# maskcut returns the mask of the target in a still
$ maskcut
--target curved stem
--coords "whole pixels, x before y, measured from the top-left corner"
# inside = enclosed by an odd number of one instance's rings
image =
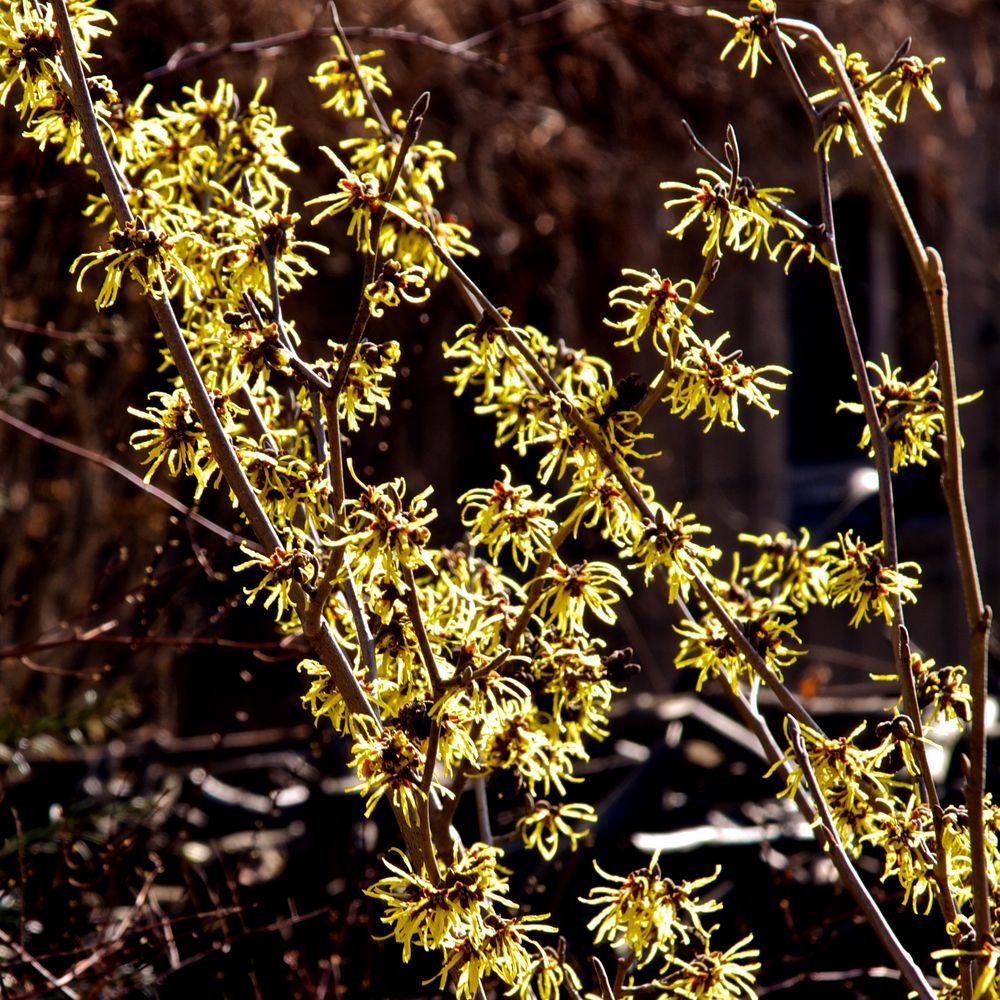
[[[912,991],[923,1000],[935,1000],[937,995],[891,928],[855,870],[837,834],[835,824],[812,766],[797,723],[793,718],[789,722],[791,744],[800,769],[809,787],[820,821],[819,827],[827,846],[830,857],[843,882],[865,913],[866,918],[893,959]]]
[[[772,30],[769,36],[778,59],[811,124],[815,141],[820,201],[828,258],[834,266],[828,272],[850,359],[871,439],[878,479],[883,548],[886,564],[894,568],[899,561],[889,443],[880,422],[839,260],[828,161],[818,142],[823,129],[823,116],[812,105],[779,30]],[[934,817],[937,862],[934,871],[942,911],[948,923],[954,925],[957,910],[948,878],[946,849],[942,839],[941,804],[924,747],[922,718],[910,661],[909,642],[901,600],[898,594],[892,594],[892,651],[904,710],[913,722],[915,755],[924,796]],[[779,26],[805,34],[807,30],[811,39],[822,38],[821,48],[854,110],[859,129],[868,131],[873,147],[882,157],[836,51],[814,26],[801,22],[782,19]],[[882,187],[895,205],[893,214],[908,221],[909,231],[915,239],[915,231],[890,170],[883,157],[882,162],[888,181]],[[957,944],[957,929],[951,940]]]

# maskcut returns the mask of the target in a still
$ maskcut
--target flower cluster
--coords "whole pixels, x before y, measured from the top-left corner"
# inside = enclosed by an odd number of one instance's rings
[[[448,272],[445,254],[453,258],[479,252],[470,241],[470,230],[435,207],[436,196],[445,188],[443,165],[456,157],[437,140],[417,141],[412,135],[405,139],[409,125],[401,110],[394,110],[387,126],[373,116],[364,118],[365,135],[341,140],[339,147],[346,161],[331,148],[322,147],[341,175],[336,192],[312,199],[308,204],[323,206],[312,223],[343,212],[351,213],[347,235],[354,235],[358,250],[392,259],[394,272],[377,280],[392,285],[400,297],[421,302],[427,297],[426,280],[440,281]],[[330,105],[349,109],[347,113],[360,115],[364,99],[355,77],[348,79],[349,65],[338,40],[339,57],[321,67],[312,81],[322,88],[335,87]],[[371,86],[369,91],[389,93],[379,67],[367,63],[374,53],[363,54],[358,67]],[[382,300],[369,294],[374,316]],[[393,190],[387,190],[390,180],[394,180]],[[405,160],[397,163],[405,148]]]
[[[662,874],[655,854],[649,866],[622,877],[605,872],[595,863],[595,869],[607,884],[595,887],[581,902],[602,908],[588,924],[597,944],[607,942],[616,948],[626,948],[640,969],[658,959],[662,964],[656,978],[650,983],[639,984],[629,975],[627,990],[666,996],[697,997],[707,1000],[729,1000],[744,996],[753,998],[758,951],[749,947],[750,936],[723,952],[711,949],[711,939],[717,928],[704,926],[703,917],[722,908],[717,900],[700,900],[698,891],[713,883],[719,875],[720,868],[709,876],[691,881],[676,882]]]
[[[939,56],[927,64],[917,57],[899,58],[888,69],[873,71],[862,53],[848,51],[844,44],[837,44],[837,58],[854,90],[862,111],[874,137],[879,142],[886,126],[905,120],[911,95],[914,89],[919,91],[933,110],[941,110],[933,90],[933,68],[945,60]],[[844,140],[854,156],[861,156],[862,150],[851,110],[843,100],[838,77],[826,56],[820,58],[820,67],[830,78],[834,85],[812,96],[810,101],[821,106],[828,101],[823,111],[826,118],[826,124],[815,145],[828,157],[832,146]],[[894,107],[889,106],[894,99]]]
[[[863,540],[853,538],[849,531],[838,536],[841,553],[832,559],[829,567],[828,590],[830,602],[834,606],[846,601],[855,609],[850,621],[852,627],[880,615],[888,625],[893,619],[893,600],[897,599],[903,603],[916,601],[915,591],[920,585],[915,574],[921,568],[914,562],[903,562],[894,567],[886,565],[883,559],[883,543],[869,547]]]
[[[771,61],[763,47],[774,27],[776,4],[773,0],[749,0],[748,7],[751,14],[737,18],[725,12],[713,9],[707,12],[708,16],[726,21],[734,26],[734,34],[721,53],[720,59],[724,60],[736,46],[742,46],[743,52],[738,67],[742,72],[749,64],[751,77],[755,77],[761,60],[770,65]],[[782,33],[782,38],[786,45],[794,45],[793,41]]]
[[[773,375],[786,376],[791,374],[789,370],[777,365],[757,367],[741,362],[742,351],[737,350],[724,356],[719,348],[730,336],[725,334],[713,342],[695,340],[674,363],[665,396],[673,412],[684,418],[701,409],[706,433],[718,419],[722,425],[744,430],[740,417],[740,403],[755,407],[773,417],[779,412],[770,405],[770,395],[766,390],[783,390],[784,385],[773,380]]]
[[[874,71],[861,53],[849,51],[845,45],[837,44],[836,58],[851,84],[869,126],[879,142],[886,125],[905,122],[912,93],[918,91],[933,110],[938,111],[941,106],[934,92],[933,70],[945,60],[938,56],[925,63],[920,57],[900,54],[885,68]],[[733,28],[733,34],[722,50],[720,58],[724,59],[736,48],[743,50],[738,69],[749,69],[751,78],[756,75],[760,61],[771,63],[763,45],[777,34],[783,47],[794,48],[794,40],[783,29],[774,0],[748,0],[749,15],[735,17],[721,10],[710,10],[707,15],[728,22]],[[812,103],[820,106],[825,123],[816,145],[828,159],[831,146],[844,141],[855,157],[863,153],[851,111],[840,88],[839,76],[827,56],[819,57],[819,69],[828,76],[832,86],[823,89],[809,97]]]
[[[797,252],[805,245],[812,245],[815,251],[809,255],[828,264],[821,251],[821,234],[808,228],[804,222],[784,207],[782,197],[793,192],[788,188],[757,188],[747,177],[725,179],[711,168],[698,168],[699,182],[695,185],[678,181],[663,182],[661,188],[678,194],[663,204],[667,211],[678,206],[684,209],[683,217],[668,232],[681,239],[687,229],[697,222],[702,223],[706,235],[701,251],[703,256],[721,255],[724,247],[740,253],[747,253],[755,260],[762,249],[772,261],[776,261],[784,248]],[[772,246],[773,233],[779,233],[779,241]]]
[[[704,306],[692,302],[691,296],[696,286],[687,278],[675,283],[669,278],[662,278],[655,269],[648,274],[628,267],[622,271],[623,276],[638,279],[635,284],[618,286],[609,293],[610,306],[623,308],[626,312],[625,318],[613,321],[605,318],[605,324],[622,332],[621,338],[614,342],[616,346],[628,345],[638,352],[642,337],[649,331],[654,347],[664,356],[673,358],[678,353],[682,338],[690,322],[689,313],[696,311],[703,313],[709,312]]]
[[[550,516],[555,511],[548,493],[534,500],[529,486],[513,487],[510,481],[511,471],[504,466],[504,479],[494,481],[492,490],[473,489],[459,499],[463,504],[463,521],[470,530],[473,543],[486,545],[491,558],[496,559],[503,546],[510,544],[512,557],[517,567],[524,571],[530,563],[535,563],[542,552],[547,551],[557,526]]]
[[[779,604],[789,603],[802,612],[812,605],[828,603],[829,573],[831,554],[837,547],[837,542],[826,542],[811,549],[809,532],[802,527],[797,540],[782,531],[774,535],[764,534],[757,536],[744,533],[739,536],[740,541],[754,545],[760,554],[748,571],[754,585],[767,590],[772,600]]]
[[[386,859],[382,861],[391,874],[375,882],[365,893],[386,905],[382,921],[391,927],[390,935],[402,945],[404,961],[409,962],[414,944],[426,950],[442,951],[441,989],[451,974],[459,1000],[476,996],[484,979],[495,976],[517,992],[526,974],[546,968],[549,949],[534,939],[537,934],[555,930],[541,922],[544,917],[502,916],[496,909],[514,909],[514,905],[507,896],[508,884],[499,862],[502,855],[498,849],[477,842],[459,855],[438,879],[432,879],[423,871],[416,871],[405,855],[398,866]]]
[[[86,159],[80,126],[72,109],[68,84],[58,60],[64,48],[51,7],[26,0],[10,0],[0,11],[0,106],[4,105],[16,87],[21,91],[15,108],[26,124],[25,135],[35,140],[43,148],[50,144],[58,148],[58,157],[67,163]],[[71,0],[68,4],[75,45],[85,70],[100,57],[91,51],[96,40],[111,33],[108,25],[116,23],[111,14],[95,6],[96,0]],[[118,96],[106,77],[90,77],[89,84],[99,125],[108,133],[115,108],[121,105]]]
[[[430,555],[425,551],[430,535],[427,525],[438,516],[426,503],[432,491],[428,488],[415,496],[408,506],[404,506],[405,484],[401,479],[382,486],[366,485],[358,481],[361,491],[358,497],[345,503],[343,511],[343,533],[335,545],[349,550],[354,562],[354,572],[362,578],[377,576],[398,586],[403,584],[402,570],[430,565]]]
[[[372,63],[384,54],[380,49],[355,56],[358,74],[339,37],[333,36],[330,41],[336,52],[334,58],[322,62],[309,79],[319,90],[332,92],[323,104],[323,108],[332,108],[344,117],[362,118],[366,112],[367,99],[361,86],[361,80],[371,94],[391,96],[391,91],[381,66]]]
[[[875,362],[867,362],[867,367],[879,380],[871,385],[879,423],[892,447],[892,472],[911,464],[926,466],[928,458],[938,458],[937,443],[945,428],[941,393],[937,383],[937,372],[935,367],[914,382],[907,382],[899,378],[900,368],[893,368],[887,355],[882,353],[882,367]],[[874,456],[870,428],[866,424],[858,445]],[[838,409],[860,414],[865,413],[861,403],[840,401]],[[960,398],[958,403],[967,403],[979,397],[982,391]]]
[[[895,767],[887,769],[885,765],[893,749],[892,741],[886,740],[869,749],[858,746],[858,737],[866,731],[867,724],[862,722],[845,737],[829,737],[808,727],[802,728],[801,735],[811,767],[836,824],[836,831],[846,850],[858,855],[873,830],[873,819],[884,805],[893,800],[892,789],[902,784],[894,777]],[[783,794],[793,795],[804,776],[791,748],[783,759],[791,764]]]

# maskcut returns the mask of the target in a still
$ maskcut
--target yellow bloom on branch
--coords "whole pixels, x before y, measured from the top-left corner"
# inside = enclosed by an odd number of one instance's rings
[[[787,376],[792,373],[784,367],[773,365],[757,367],[743,363],[741,349],[723,356],[719,347],[729,338],[728,332],[713,342],[693,338],[691,343],[672,365],[665,395],[672,412],[684,419],[701,408],[706,434],[717,420],[723,425],[744,431],[740,418],[740,402],[756,407],[773,417],[779,412],[770,405],[770,390],[781,391],[786,387],[773,379],[772,375]]]
[[[627,946],[635,956],[640,967],[652,961],[658,954],[667,955],[672,953],[675,941],[690,942],[693,933],[704,939],[708,935],[701,918],[722,908],[717,900],[700,901],[697,891],[714,882],[721,869],[706,877],[690,881],[675,882],[661,874],[657,851],[648,867],[636,870],[624,877],[607,873],[594,862],[594,868],[607,884],[594,887],[582,901],[585,905],[601,906],[601,910],[588,923],[587,928],[594,932],[595,945],[605,942],[616,949]]]
[[[330,40],[336,50],[335,57],[318,65],[313,76],[308,78],[321,92],[332,91],[323,103],[322,108],[332,108],[346,117],[362,117],[366,111],[366,98],[339,36],[332,36]],[[356,55],[359,73],[372,96],[380,93],[390,97],[391,92],[382,68],[372,62],[385,54],[379,49]]]
[[[915,574],[921,571],[916,562],[903,562],[894,567],[886,566],[883,559],[883,543],[869,546],[862,540],[855,540],[849,531],[838,536],[842,554],[832,560],[829,571],[829,588],[830,603],[835,606],[847,600],[855,609],[849,624],[855,626],[880,615],[888,625],[893,619],[892,596],[897,596],[902,603],[916,602],[915,590],[921,586]]]
[[[462,521],[470,530],[470,536],[473,544],[485,544],[491,558],[495,560],[506,545],[510,543],[512,560],[522,571],[537,561],[541,553],[548,551],[557,526],[550,516],[554,509],[549,493],[532,499],[530,486],[512,486],[510,469],[503,465],[504,478],[495,480],[492,489],[473,489],[459,498],[462,507]]]
[[[721,53],[720,60],[724,60],[735,47],[743,46],[743,53],[737,68],[744,70],[749,65],[751,78],[756,76],[760,59],[769,64],[772,62],[764,50],[764,45],[773,27],[776,10],[775,0],[750,0],[748,7],[751,13],[746,16],[738,18],[719,10],[711,9],[707,12],[707,16],[727,21],[735,27],[734,34]],[[787,45],[794,46],[794,42],[786,36],[781,35]]]
[[[582,619],[588,609],[604,623],[613,624],[617,617],[614,608],[622,594],[631,594],[631,589],[620,571],[610,564],[596,561],[585,561],[569,566],[556,559],[540,578],[544,584],[536,612],[547,622],[557,629],[583,634],[586,630]]]
[[[551,803],[546,800],[535,802],[533,811],[517,820],[516,826],[527,848],[536,848],[543,859],[550,861],[555,857],[561,836],[567,839],[571,851],[575,851],[579,841],[587,835],[587,829],[579,830],[570,825],[570,821],[596,823],[597,815],[591,806],[579,803]]]
[[[914,463],[926,467],[928,458],[938,458],[937,443],[945,431],[944,409],[941,392],[938,386],[936,365],[914,382],[907,382],[899,378],[901,367],[892,367],[888,354],[882,353],[882,367],[875,362],[867,361],[866,366],[878,379],[871,387],[879,423],[892,447],[892,472]],[[868,450],[869,457],[874,455],[870,427],[865,425],[858,446]],[[864,415],[864,408],[860,403],[840,401],[836,409]],[[965,404],[979,398],[981,391],[958,399],[958,404]]]
[[[654,519],[642,521],[641,527],[623,554],[637,560],[629,568],[642,568],[646,583],[650,582],[657,567],[664,566],[668,575],[669,600],[674,601],[679,596],[687,599],[692,583],[692,574],[705,572],[722,554],[715,545],[703,545],[694,540],[699,535],[711,533],[709,528],[696,522],[694,514],[680,514],[682,504],[678,501],[669,512],[657,504],[653,505]]]

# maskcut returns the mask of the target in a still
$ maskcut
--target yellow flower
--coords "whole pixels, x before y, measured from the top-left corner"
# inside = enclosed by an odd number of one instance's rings
[[[671,956],[664,970],[681,970],[680,975],[671,976],[672,993],[687,1000],[736,1000],[741,997],[756,1000],[757,994],[754,988],[755,974],[760,968],[760,963],[753,960],[759,957],[759,949],[747,947],[752,940],[750,934],[723,952],[708,947],[689,962],[676,955]]]
[[[556,856],[560,836],[568,838],[570,850],[575,851],[579,841],[587,835],[587,830],[577,830],[569,824],[573,820],[589,823],[597,822],[597,816],[592,807],[582,803],[551,803],[546,800],[541,800],[535,803],[533,811],[517,820],[516,827],[527,847],[537,849],[543,859],[550,861]]]
[[[758,188],[743,176],[731,182],[709,168],[698,168],[699,182],[697,186],[675,181],[661,183],[660,189],[683,192],[663,204],[665,209],[686,205],[686,212],[678,223],[668,233],[681,239],[686,229],[700,219],[706,227],[706,239],[701,251],[704,257],[722,253],[722,244],[738,252],[749,252],[751,259],[755,259],[762,248],[775,260],[775,255],[768,242],[772,229],[776,227],[788,238],[801,239],[806,232],[797,217],[782,207],[781,196],[793,193],[791,189],[778,187]]]
[[[399,867],[383,857],[382,862],[392,875],[379,880],[366,890],[366,894],[381,901],[387,908],[381,920],[392,928],[391,936],[402,945],[404,962],[410,962],[413,943],[427,950],[451,945],[460,938],[480,939],[485,935],[487,922],[497,906],[513,908],[514,904],[506,896],[508,885],[504,870],[498,863],[503,854],[496,848],[480,843],[474,843],[443,871],[440,883],[434,884],[423,871],[415,872],[409,859],[400,852],[402,863]]]
[[[773,536],[766,534],[759,535],[739,534],[739,541],[755,545],[760,551],[760,555],[749,571],[752,580],[762,588],[767,589],[775,603],[788,602],[803,611],[813,604],[826,604],[828,600],[828,577],[832,550],[836,549],[837,543],[832,541],[823,543],[817,548],[809,548],[810,536],[806,528],[801,528],[798,541],[782,531]]]
[[[355,714],[350,718],[350,727],[353,740],[353,756],[348,765],[355,768],[361,784],[357,788],[366,798],[365,817],[370,816],[379,800],[387,794],[409,824],[415,823],[425,794],[420,782],[426,755],[402,728],[387,725],[381,728],[370,716]]]
[[[347,549],[354,562],[354,573],[362,578],[370,574],[381,574],[399,586],[404,585],[401,571],[404,566],[414,570],[421,566],[433,566],[432,560],[426,549],[430,536],[428,525],[438,514],[426,503],[433,489],[428,488],[417,495],[404,507],[405,484],[401,478],[380,486],[360,484],[363,488],[358,498],[346,501],[343,508],[344,534],[333,544]],[[354,477],[353,465],[348,461],[349,470]]]
[[[649,963],[659,954],[670,955],[677,939],[686,944],[691,941],[692,931],[703,939],[708,936],[701,922],[701,916],[720,910],[721,904],[716,900],[700,901],[695,893],[716,880],[721,869],[704,878],[677,883],[661,874],[656,853],[648,867],[634,871],[625,877],[608,874],[594,861],[594,869],[609,884],[593,887],[581,903],[603,907],[588,923],[587,928],[593,932],[596,945],[606,942],[616,949],[627,946],[635,956],[640,967]]]
[[[770,393],[764,390],[783,390],[786,386],[773,380],[772,375],[789,376],[789,369],[775,365],[757,367],[742,363],[740,350],[723,356],[719,348],[729,337],[728,332],[712,342],[693,337],[688,347],[673,363],[665,395],[673,413],[685,418],[701,408],[706,434],[718,419],[721,424],[741,431],[745,430],[740,420],[740,401],[760,409],[772,417],[779,412],[770,405]]]
[[[314,582],[318,571],[318,564],[315,555],[308,550],[290,543],[288,548],[279,545],[269,554],[243,546],[243,552],[252,558],[234,568],[238,572],[254,566],[264,569],[264,578],[254,587],[244,589],[250,605],[261,591],[268,592],[263,607],[268,608],[273,604],[277,604],[276,615],[280,618],[292,605],[291,591],[293,586],[309,586]]]
[[[762,47],[773,27],[776,6],[773,0],[750,0],[748,7],[752,13],[747,16],[736,18],[722,11],[711,9],[706,13],[710,17],[724,20],[735,26],[735,33],[721,53],[720,60],[724,60],[737,44],[743,46],[744,51],[738,67],[743,71],[749,63],[751,77],[756,76],[760,59],[769,64],[771,61]],[[782,35],[787,45],[794,45],[793,41]]]
[[[871,386],[879,423],[892,447],[892,472],[914,463],[926,466],[928,458],[939,457],[936,448],[938,439],[945,431],[944,411],[935,367],[913,383],[899,379],[900,367],[893,368],[887,354],[882,353],[882,368],[875,362],[867,362],[866,366],[879,380]],[[870,456],[874,455],[870,428],[865,425],[858,447],[867,448]],[[862,414],[865,408],[859,403],[841,401],[836,409]],[[981,391],[958,399],[958,403],[963,404],[979,398]]]
[[[903,603],[917,601],[914,592],[921,585],[914,574],[921,570],[916,562],[903,562],[892,568],[885,565],[882,558],[883,546],[881,542],[874,546],[867,546],[865,541],[853,539],[852,532],[838,535],[842,555],[833,558],[829,572],[829,592],[831,604],[835,606],[847,600],[855,609],[849,623],[856,627],[863,620],[868,621],[875,616],[880,616],[890,625],[893,616],[891,596],[896,594]]]
[[[620,599],[621,593],[631,594],[631,589],[619,570],[610,564],[594,561],[586,561],[569,566],[556,559],[540,577],[543,587],[536,611],[548,624],[552,624],[557,630],[584,633],[583,616],[587,609],[606,624],[613,624],[617,618],[613,607]]]
[[[801,734],[808,758],[835,822],[837,832],[846,850],[858,855],[863,847],[862,839],[873,830],[873,819],[880,810],[880,802],[891,794],[890,789],[900,783],[881,766],[894,747],[886,741],[869,750],[857,746],[857,738],[865,731],[867,724],[862,722],[847,736],[830,738],[805,726],[801,727]],[[793,751],[790,747],[783,758],[790,766],[785,788],[779,795],[793,795],[804,776]],[[768,774],[777,769],[779,762]]]
[[[657,504],[653,504],[654,520],[643,520],[641,527],[623,554],[638,559],[630,568],[642,567],[646,583],[651,582],[656,566],[664,566],[668,574],[669,600],[674,601],[679,596],[686,598],[690,591],[693,572],[704,572],[722,553],[717,547],[701,545],[694,540],[699,534],[708,534],[711,529],[696,522],[694,514],[680,514],[682,504],[678,501],[670,511]]]
[[[379,180],[373,174],[367,173],[359,176],[344,165],[329,147],[321,147],[323,152],[332,159],[344,175],[338,182],[338,192],[317,197],[307,201],[307,205],[326,205],[312,220],[312,224],[317,224],[327,217],[350,210],[351,216],[347,236],[355,235],[356,248],[370,254],[374,251],[371,243],[372,225],[372,215],[382,204]]]
[[[428,275],[427,268],[414,264],[404,268],[397,260],[391,259],[384,262],[379,277],[365,287],[364,294],[369,304],[369,311],[373,317],[378,318],[383,315],[385,307],[396,307],[403,301],[413,304],[423,303],[430,297],[430,290],[425,286]]]
[[[675,631],[683,638],[674,664],[678,669],[693,668],[700,670],[695,689],[700,691],[707,679],[718,677],[735,690],[740,676],[753,676],[754,671],[747,661],[745,652],[713,615],[708,615],[698,622],[684,620],[675,626]],[[787,643],[799,641],[794,629],[794,623],[782,620],[778,615],[782,609],[778,606],[774,606],[768,611],[749,619],[736,619],[747,638],[775,675],[782,680],[784,668],[791,666],[805,651],[789,649]]]
[[[362,117],[366,111],[366,100],[350,61],[339,37],[333,35],[330,40],[336,50],[337,56],[318,65],[314,74],[308,79],[321,91],[333,91],[323,104],[324,108],[333,108],[346,117]],[[359,72],[372,96],[380,92],[388,97],[391,92],[381,67],[377,65],[368,65],[371,61],[379,58],[385,53],[379,49],[356,55]]]
[[[187,394],[182,390],[177,390],[173,393],[153,392],[149,397],[161,400],[164,405],[159,407],[151,406],[144,411],[129,407],[127,412],[154,425],[134,432],[130,438],[130,444],[138,450],[148,450],[149,454],[144,461],[149,467],[144,478],[147,483],[165,460],[170,474],[177,477],[183,471],[194,473],[197,467],[198,450],[202,441],[203,433]]]
[[[509,542],[514,563],[522,570],[538,560],[540,554],[548,551],[557,526],[548,515],[554,511],[549,493],[532,499],[530,486],[512,486],[510,480],[511,474],[508,466],[502,466],[504,478],[494,481],[492,490],[474,489],[461,496],[463,524],[469,528],[471,541],[475,544],[485,544],[491,558],[495,560]]]
[[[144,293],[153,298],[160,298],[170,289],[183,281],[192,290],[199,289],[198,279],[178,253],[177,245],[193,244],[201,245],[203,241],[193,231],[168,236],[148,227],[137,219],[111,230],[109,249],[80,255],[73,263],[70,273],[75,273],[81,262],[88,261],[79,271],[77,290],[81,292],[83,279],[87,272],[100,263],[106,266],[105,280],[95,302],[98,309],[106,308],[116,300],[124,276],[127,272],[139,283]]]
[[[907,115],[910,96],[914,89],[920,92],[930,107],[935,111],[941,111],[941,106],[934,92],[932,75],[934,67],[946,61],[943,57],[935,57],[928,63],[915,56],[900,58],[889,78],[893,81],[883,92],[883,98],[888,101],[889,97],[896,96],[894,109],[897,119],[901,123],[905,121]]]
[[[627,268],[622,271],[623,276],[638,279],[635,284],[618,286],[609,293],[610,306],[624,308],[627,314],[624,319],[613,321],[605,318],[604,323],[611,328],[622,331],[622,337],[614,342],[616,346],[629,345],[638,352],[641,338],[651,330],[654,346],[665,357],[673,357],[679,348],[684,331],[691,324],[684,311],[690,307],[690,296],[696,286],[687,278],[675,283],[668,278],[662,278],[655,269],[649,273]],[[701,313],[709,312],[704,306],[698,305],[693,308]]]

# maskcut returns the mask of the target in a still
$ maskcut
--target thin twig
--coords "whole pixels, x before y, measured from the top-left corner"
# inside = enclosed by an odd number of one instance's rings
[[[336,4],[333,0],[329,0],[328,6],[332,17],[334,30],[350,63],[352,70],[366,101],[369,111],[377,122],[384,137],[388,139],[392,137],[393,131],[385,119],[367,84],[356,56],[342,26]]]
[[[494,840],[491,825],[485,775],[474,778],[474,792],[480,840],[487,844],[493,844]]]
[[[596,956],[592,955],[590,960],[598,981],[598,986],[602,1000],[616,1000],[607,972],[600,960]]]
[[[190,43],[176,50],[164,65],[144,73],[142,79],[146,82],[183,71],[217,59],[227,54],[248,55],[259,53],[270,53],[303,41],[330,37],[330,27],[315,25],[309,28],[300,29],[262,38],[239,42],[227,42],[209,46],[202,42]],[[468,48],[463,42],[449,43],[420,32],[399,28],[354,25],[343,28],[345,38],[375,39],[415,45],[470,63],[475,63],[496,70],[503,70],[503,63]]]
[[[819,829],[823,834],[831,859],[843,882],[865,914],[867,921],[873,928],[914,993],[923,1000],[935,1000],[936,994],[907,950],[903,947],[855,870],[837,834],[835,824],[812,766],[797,722],[790,718],[788,723],[792,748],[801,771],[806,780],[820,818]]]
[[[57,977],[38,960],[32,956],[12,937],[0,928],[0,941],[17,954],[27,964],[42,976],[45,982],[71,1000],[79,1000],[80,994],[68,985],[73,977]]]
[[[424,91],[413,105],[402,136],[390,176],[384,189],[379,196],[379,206],[372,214],[371,248],[366,255],[361,294],[352,328],[344,347],[344,351],[336,372],[331,381],[331,395],[338,400],[348,377],[351,364],[371,316],[369,304],[365,294],[367,287],[375,280],[380,259],[380,234],[389,204],[393,196],[407,156],[418,135],[429,103],[430,95]]]
[[[417,638],[422,660],[431,682],[432,688],[432,694],[435,699],[443,692],[443,684],[434,654],[432,650],[423,620],[423,616],[419,605],[419,594],[412,569],[408,566],[404,566],[403,570],[406,587],[404,598],[412,625]]]
[[[0,409],[0,420],[29,436],[110,471],[167,505],[192,522],[205,528],[231,544],[242,545],[247,548],[260,550],[260,546],[253,539],[231,532],[205,517],[164,491],[148,482],[122,465],[106,457],[46,433]]]
[[[851,110],[854,127],[917,270],[930,312],[939,367],[946,428],[943,485],[957,551],[971,641],[972,749],[978,766],[968,775],[966,789],[972,856],[975,924],[979,948],[992,941],[989,885],[985,852],[983,800],[985,781],[985,696],[990,610],[983,602],[967,513],[962,476],[961,440],[946,287],[939,254],[923,243],[837,51],[819,29],[807,22],[783,19],[777,23],[807,39],[824,55]],[[888,446],[878,421],[869,410],[867,378],[862,379],[855,371],[879,468],[880,494],[887,559],[895,566],[895,534],[891,505],[885,499],[889,476]],[[894,653],[905,709],[914,724],[916,745],[922,749],[922,723],[909,661],[903,664],[903,649],[908,648],[900,598],[894,594]],[[811,105],[778,30],[771,33],[774,48],[810,118],[817,143],[822,127],[822,117]],[[937,856],[945,852],[939,821],[940,805],[925,754],[917,755],[922,779],[935,820]],[[948,881],[937,880],[946,921],[954,927],[956,910]],[[825,203],[830,201],[825,155],[817,153],[822,178],[826,174]],[[829,236],[833,242],[832,209]],[[951,940],[957,944],[957,926]]]

